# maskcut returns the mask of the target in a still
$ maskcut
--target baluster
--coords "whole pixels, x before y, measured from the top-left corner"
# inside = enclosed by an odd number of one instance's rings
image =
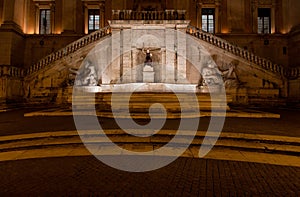
[[[233,52],[233,46],[227,43],[227,48],[229,52]]]
[[[255,62],[255,56],[256,55],[252,54],[251,53],[252,61]]]
[[[262,62],[263,68],[264,68],[268,69],[266,63],[267,62],[263,59],[262,58]],[[273,70],[273,68],[269,68],[272,70]]]
[[[254,56],[254,60],[255,64],[259,65],[258,64],[259,62],[258,61],[258,57],[256,56]]]
[[[262,62],[262,58],[258,58],[258,62],[260,66],[263,66]]]
[[[214,46],[215,44],[215,40],[212,36],[211,38],[211,42]]]
[[[247,50],[246,56],[247,54],[247,59],[249,62],[250,58],[250,54]]]
[[[243,58],[243,50],[240,50],[239,48],[239,56]]]

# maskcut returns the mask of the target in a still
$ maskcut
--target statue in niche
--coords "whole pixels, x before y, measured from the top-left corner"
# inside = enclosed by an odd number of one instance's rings
[[[152,54],[148,48],[145,53],[144,49],[143,47],[142,51],[146,56],[144,63],[144,66],[149,66],[153,67],[152,62]]]
[[[213,62],[212,60],[209,60],[207,64],[203,69],[202,67],[202,78],[201,82],[200,82],[202,86],[210,86],[221,85],[223,84],[222,73],[218,68]]]
[[[75,70],[72,68],[68,69],[71,70],[69,71],[77,75],[77,77],[74,84],[76,86],[97,86],[98,84],[98,78],[95,66],[90,63],[92,62],[88,61],[87,61],[81,69],[77,70]]]
[[[223,65],[221,71],[222,69],[223,80],[224,78],[224,83],[226,88],[237,87],[239,85],[239,81],[237,75],[235,71],[236,69],[236,64],[237,66],[238,62],[233,61],[228,64]]]

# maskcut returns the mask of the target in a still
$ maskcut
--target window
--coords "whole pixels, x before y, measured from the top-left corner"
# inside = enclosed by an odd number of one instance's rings
[[[202,11],[202,30],[210,33],[214,33],[215,29],[215,9],[211,8],[203,8]]]
[[[271,32],[271,9],[269,8],[258,8],[258,33],[261,34],[270,34]]]
[[[40,26],[39,24],[40,29],[40,31],[39,29],[40,34],[50,34],[51,32],[51,10],[49,9],[41,9],[40,12]]]
[[[89,9],[88,12],[88,29],[89,33],[93,32],[93,31],[101,29],[100,28],[100,13],[99,9]]]

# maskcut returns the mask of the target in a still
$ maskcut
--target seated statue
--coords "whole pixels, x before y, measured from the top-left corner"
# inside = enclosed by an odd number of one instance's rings
[[[207,66],[202,69],[203,85],[222,85],[223,83],[222,74],[217,67],[212,61],[209,61],[207,65]]]
[[[238,63],[234,62],[230,62],[229,64],[225,64],[222,69],[222,72],[225,83],[225,87],[228,88],[233,87],[237,87],[239,84],[239,80],[237,75],[235,71],[236,69],[236,64]]]
[[[95,66],[91,65],[92,64],[88,61],[87,61],[82,68],[77,71],[70,69],[71,72],[77,75],[75,82],[75,85],[78,86],[97,86],[98,84],[98,79],[96,70]]]

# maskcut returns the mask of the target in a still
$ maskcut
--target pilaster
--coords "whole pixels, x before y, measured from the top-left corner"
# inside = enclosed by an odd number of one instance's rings
[[[63,33],[68,34],[74,34],[76,31],[76,1],[72,0],[63,0],[63,4],[62,9],[63,7],[62,14],[62,27]]]

